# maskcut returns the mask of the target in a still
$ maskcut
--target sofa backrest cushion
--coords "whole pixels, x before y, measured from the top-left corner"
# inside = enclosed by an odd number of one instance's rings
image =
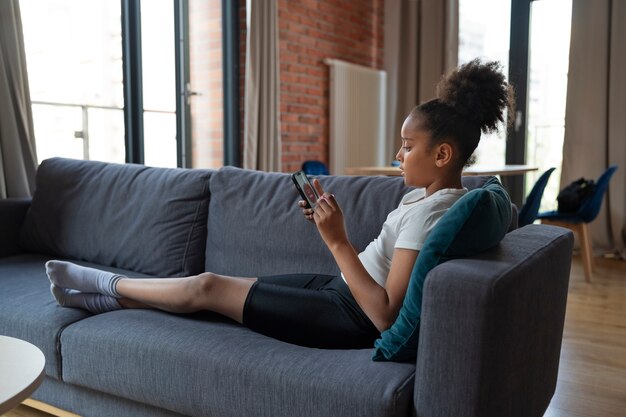
[[[329,251],[322,241],[314,224],[305,220],[296,202],[301,199],[288,173],[269,173],[224,166],[210,177],[211,192],[206,249],[206,270],[227,275],[250,276],[296,273],[340,274],[338,269]],[[357,251],[362,251],[379,233],[388,214],[397,207],[403,195],[410,191],[401,177],[322,176],[318,177],[325,190],[334,193],[343,211],[349,238]],[[463,185],[470,189],[482,186],[490,177],[463,177]]]
[[[444,214],[425,241],[412,272],[403,304],[396,320],[392,326],[381,334],[381,338],[376,341],[373,359],[377,361],[403,361],[412,360],[416,357],[421,313],[423,282],[432,268],[449,259],[473,256],[498,244],[509,230],[512,215],[510,198],[496,178],[491,178],[480,188],[472,190],[462,197]]]
[[[216,172],[211,178],[211,199],[207,241],[206,270],[224,274],[250,276],[297,273],[339,274],[338,269],[329,251],[321,239],[315,225],[304,218],[296,202],[301,199],[288,173],[269,173],[226,167]],[[363,250],[379,233],[388,213],[397,207],[402,197],[410,189],[404,186],[402,177],[372,177],[318,176],[325,190],[334,193],[343,211],[350,240],[358,251]]]
[[[35,194],[20,235],[20,245],[28,251],[63,258],[81,260],[162,277],[191,275],[203,272],[209,195],[209,179],[212,171],[158,168],[129,164],[120,165],[91,161],[82,161],[60,158],[52,158],[42,162],[37,173]]]

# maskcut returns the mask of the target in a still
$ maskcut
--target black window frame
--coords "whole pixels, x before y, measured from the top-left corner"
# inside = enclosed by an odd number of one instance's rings
[[[224,165],[241,166],[240,111],[240,91],[239,86],[240,74],[240,37],[239,0],[222,0],[222,31],[223,66],[224,140]]]
[[[192,164],[191,143],[191,115],[189,103],[189,92],[188,87],[190,78],[189,61],[189,9],[188,0],[174,0],[175,36],[175,45],[176,109],[176,119],[177,159],[178,167],[185,168],[191,168]]]
[[[123,81],[124,103],[125,143],[126,163],[144,164],[143,92],[142,73],[141,17],[140,6],[140,0],[121,0]]]
[[[509,60],[509,81],[515,89],[515,112],[512,125],[507,129],[505,164],[526,164],[528,91],[530,30],[531,14],[531,3],[536,0],[511,0],[511,14]],[[502,182],[510,195],[512,202],[521,207],[524,197],[524,175],[502,177]]]
[[[127,163],[144,164],[144,137],[141,29],[141,0],[121,0],[123,81],[125,134],[125,159]],[[223,81],[224,147],[224,165],[241,166],[241,151],[239,105],[239,53],[240,49],[239,30],[239,0],[222,0]],[[188,99],[191,93],[188,89],[189,83],[189,7],[188,0],[173,0],[174,13],[176,106],[176,117],[177,167],[188,168],[192,166],[191,145],[191,119]]]

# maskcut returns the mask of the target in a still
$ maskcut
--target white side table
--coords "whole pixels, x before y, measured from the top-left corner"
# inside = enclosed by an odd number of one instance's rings
[[[0,416],[18,405],[25,399],[29,397],[39,386],[42,382],[45,376],[44,368],[45,364],[45,357],[39,348],[23,340],[5,336],[0,336]]]

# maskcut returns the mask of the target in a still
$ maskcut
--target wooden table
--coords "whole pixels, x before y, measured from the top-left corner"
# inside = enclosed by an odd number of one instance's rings
[[[533,171],[537,171],[538,167],[527,165],[512,165],[488,166],[472,166],[463,170],[463,175],[470,175],[474,176],[483,175],[498,175],[503,176],[514,175],[518,175]],[[371,175],[400,176],[401,172],[399,168],[389,166],[391,167],[358,167],[346,168],[346,175]]]
[[[5,336],[0,336],[0,416],[18,405],[35,391],[43,381],[45,375],[44,370],[45,362],[45,358],[42,352],[35,346],[23,340]]]

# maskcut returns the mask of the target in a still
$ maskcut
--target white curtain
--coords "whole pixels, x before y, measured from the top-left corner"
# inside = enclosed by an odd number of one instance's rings
[[[400,132],[402,124],[409,111],[416,105],[434,98],[436,93],[435,88],[444,73],[456,67],[458,54],[458,0],[396,0],[385,2],[385,34],[385,49],[384,64],[388,79],[387,94],[388,109],[387,114],[388,160],[392,162],[400,145]]]
[[[626,2],[612,0],[573,0],[570,53],[561,188],[580,177],[595,179],[611,165],[618,164],[618,169],[611,180],[609,190],[599,215],[590,226],[594,249],[624,252],[626,234],[626,78]]]
[[[34,189],[34,184],[37,162],[32,114],[20,11],[18,0],[0,0],[0,198],[15,197],[26,197],[31,196]]]
[[[249,2],[249,24],[248,28],[245,79],[244,168],[267,171],[281,171],[281,148],[279,102],[278,24],[277,0],[255,0]]]

